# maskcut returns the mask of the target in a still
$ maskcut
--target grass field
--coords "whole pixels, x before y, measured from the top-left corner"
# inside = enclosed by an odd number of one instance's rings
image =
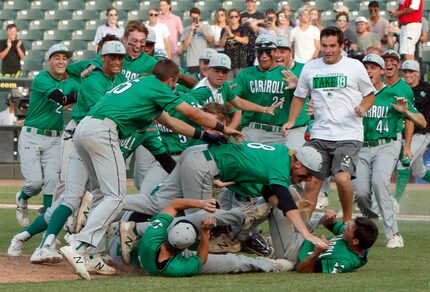
[[[152,277],[136,275],[98,279],[89,282],[81,281],[62,281],[38,283],[26,283],[4,284],[0,285],[0,291],[20,291],[24,290],[33,291],[70,291],[78,289],[82,291],[111,291],[115,290],[128,291],[134,290],[143,291],[154,291],[162,289],[166,291],[196,291],[200,290],[237,291],[329,291],[335,290],[340,291],[430,291],[430,257],[429,253],[430,231],[430,221],[400,221],[399,226],[405,241],[405,248],[392,250],[385,248],[383,236],[379,238],[369,253],[369,261],[367,265],[354,273],[333,275],[309,274],[300,274],[293,272],[279,274],[271,273],[259,273],[236,275],[224,275],[202,276],[175,279]],[[430,215],[429,191],[407,191],[402,203],[401,214]],[[11,238],[19,229],[17,225],[13,209],[0,209],[0,253],[5,254]],[[14,193],[18,187],[2,187],[0,193],[0,204],[14,203]],[[25,244],[24,253],[31,254],[42,236],[38,235]],[[337,208],[337,201],[335,193],[329,195],[332,206]],[[40,196],[32,199],[31,204],[41,204]],[[31,211],[32,219],[36,215],[35,211]],[[318,230],[319,233],[328,234],[322,230]]]

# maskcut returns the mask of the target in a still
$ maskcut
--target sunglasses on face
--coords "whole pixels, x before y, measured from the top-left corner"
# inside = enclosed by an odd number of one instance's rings
[[[109,14],[109,16],[117,16],[119,14]]]
[[[340,19],[337,19],[337,21],[343,22],[347,22],[347,19],[342,19],[344,18]]]
[[[238,18],[239,18],[239,15],[231,15],[230,17],[231,19]]]
[[[274,49],[257,49],[257,55],[260,56],[264,54],[262,53],[266,53],[267,56],[270,56],[273,50]]]
[[[159,15],[156,13],[151,13],[148,15],[152,17],[153,16],[157,17]]]

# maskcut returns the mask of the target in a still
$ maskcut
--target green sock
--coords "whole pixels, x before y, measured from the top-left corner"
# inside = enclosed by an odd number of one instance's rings
[[[47,224],[44,217],[44,214],[41,214],[26,228],[23,230],[26,231],[32,236],[41,232],[45,231],[47,227]]]
[[[18,198],[20,200],[24,200],[26,201],[31,197],[26,194],[26,192],[25,194],[22,190]]]
[[[51,208],[53,197],[53,195],[45,194],[43,196],[43,205],[45,213],[46,211],[50,206]]]
[[[57,236],[66,222],[68,217],[72,214],[72,212],[68,207],[61,205],[59,205],[55,210],[52,215],[51,218],[50,223],[47,228],[45,235],[42,241],[40,246],[43,246],[44,243],[47,238],[50,234],[55,234],[53,235]]]
[[[421,178],[427,182],[430,182],[430,171],[428,170],[427,169],[425,176]]]
[[[398,203],[399,202],[400,202],[402,196],[409,181],[410,173],[410,169],[408,168],[406,169],[398,169],[397,172],[397,176],[395,193],[395,197]]]

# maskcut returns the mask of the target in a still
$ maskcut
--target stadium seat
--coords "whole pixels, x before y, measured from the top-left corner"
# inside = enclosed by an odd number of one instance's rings
[[[222,7],[226,9],[227,10],[229,10],[233,8],[237,8],[241,10],[244,10],[245,8],[245,2],[243,1],[235,1],[227,0],[222,3]]]
[[[23,74],[24,77],[28,76],[28,72],[31,71],[41,71],[43,67],[42,60],[43,59],[39,60],[26,59],[25,57],[25,59],[21,61],[21,70]]]
[[[190,1],[182,1],[178,0],[180,1],[172,1],[171,4],[172,11],[174,11],[178,13],[182,13],[189,10],[194,7],[194,2]],[[222,3],[220,1],[220,8]]]
[[[87,1],[85,4],[85,10],[93,10],[98,11],[105,10],[110,7],[112,6],[112,4],[110,0],[90,0],[92,1]]]
[[[39,50],[46,51],[53,45],[57,43],[57,41],[51,40],[37,40],[32,42],[31,47],[32,50]]]
[[[71,34],[69,31],[61,30],[49,30],[44,32],[43,37],[44,40],[52,40],[61,41],[70,39]]]
[[[257,10],[258,10],[264,13],[269,9],[273,9],[273,10],[277,11],[277,3],[273,0],[259,0],[261,1],[257,1]]]
[[[30,20],[38,20],[43,19],[44,15],[43,11],[41,10],[22,10],[17,12],[17,19]]]
[[[33,20],[29,23],[29,27],[32,29],[37,30],[49,30],[55,28],[57,25],[57,21],[53,20],[48,20],[43,19],[39,20]]]
[[[40,0],[36,1],[32,1],[31,4],[30,9],[46,10],[52,10],[57,9],[57,3],[56,1],[48,0]]]
[[[58,24],[58,29],[61,30],[68,30],[72,31],[75,30],[79,30],[84,29],[85,23],[79,20],[61,20]]]
[[[361,1],[359,4],[359,9],[360,11],[364,10],[368,10],[368,5],[370,1]]]
[[[72,40],[79,40],[90,41],[94,40],[95,32],[95,30],[79,30],[77,31],[73,31],[72,36]]]
[[[124,11],[126,11],[139,10],[140,8],[139,2],[135,0],[116,0],[118,1],[113,1],[112,6]]]
[[[86,50],[87,48],[87,42],[82,40],[64,40],[66,41],[62,41],[61,43],[67,46],[68,49],[72,51],[82,50]]]
[[[95,45],[94,41],[90,41],[92,42],[87,42],[87,48],[85,49],[92,51],[94,51],[95,53],[96,49],[96,43]]]
[[[6,29],[7,25],[12,24],[12,23],[16,25],[18,29],[19,30],[23,30],[21,29],[27,30],[29,26],[28,25],[28,21],[26,20],[6,20],[8,21],[4,21],[2,25],[3,29]]]
[[[106,22],[106,20],[96,19],[98,20],[89,20],[85,22],[85,29],[90,30],[95,30],[101,25],[105,24]]]
[[[157,7],[158,9],[159,5],[159,0],[143,0],[140,4],[140,9],[143,10],[148,11],[150,8]],[[179,0],[177,1],[186,2],[191,2],[193,1],[189,1]]]
[[[24,40],[28,40],[32,41],[37,40],[42,40],[43,33],[41,32],[43,31],[35,30],[20,30],[18,33],[18,39]]]
[[[360,1],[353,0],[349,0],[345,1],[339,1],[344,3],[342,4],[348,7],[350,11],[353,10],[361,10],[360,7],[361,2]],[[366,9],[363,10],[368,10],[366,6]],[[332,6],[335,7],[335,5]]]
[[[283,4],[289,4],[290,8],[294,11],[297,11],[302,5],[302,1],[298,0],[292,0],[290,1],[280,1],[278,5],[278,10],[280,10]]]
[[[79,50],[81,51],[75,51],[73,54],[72,59],[74,62],[84,60],[92,60],[96,56],[95,51],[83,50]]]
[[[0,9],[0,20],[11,20],[16,19],[17,12],[13,10],[8,10]]]
[[[203,1],[197,1],[194,6],[201,10],[202,14],[204,12],[209,12],[217,10],[217,9],[222,7],[222,3],[220,1],[216,0],[207,0]]]
[[[59,20],[70,19],[71,17],[71,12],[66,10],[50,10],[45,12],[45,19],[50,20]]]
[[[73,11],[72,18],[74,20],[94,20],[99,18],[99,14],[98,11],[90,10],[91,11],[85,10],[76,10],[78,11]]]
[[[148,13],[145,11],[140,10],[136,11],[129,11],[127,16],[127,20],[130,21],[134,20],[143,21],[148,19]]]
[[[358,12],[359,16],[363,16],[367,18],[368,20],[370,17],[370,12],[367,10],[361,10],[359,11]]]
[[[81,10],[85,9],[85,3],[82,1],[71,0],[67,1],[68,0],[63,0],[58,3],[58,9],[61,10],[68,10],[72,11]]]
[[[36,50],[32,49],[27,52],[25,59],[29,60],[33,60],[40,61],[44,60],[45,56],[45,52],[41,50]]]
[[[118,12],[118,18],[119,20],[124,19],[128,18],[127,17],[127,12],[122,10],[121,10],[119,11]],[[105,10],[99,12],[99,19],[101,19],[107,21],[106,12]]]
[[[30,1],[22,1],[24,0],[18,1],[11,1],[11,0],[3,3],[3,9],[18,10],[25,10],[30,9]]]

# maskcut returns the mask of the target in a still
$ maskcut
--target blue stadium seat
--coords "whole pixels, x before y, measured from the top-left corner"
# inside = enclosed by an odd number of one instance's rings
[[[35,60],[23,58],[25,59],[21,61],[21,69],[23,77],[24,77],[28,76],[28,72],[31,71],[41,71],[43,67],[43,59],[39,60]]]
[[[278,5],[278,10],[280,10],[283,4],[289,4],[290,8],[294,11],[297,11],[302,5],[302,1],[298,0],[291,0],[289,1],[280,1]]]
[[[227,10],[229,10],[233,8],[237,8],[242,11],[243,10],[244,10],[246,6],[245,5],[245,1],[229,0],[227,0],[222,3],[222,7],[226,9]]]
[[[50,47],[59,42],[52,40],[36,40],[32,42],[31,47],[32,50],[38,50],[47,51]]]
[[[93,10],[98,11],[105,10],[110,7],[112,6],[112,4],[110,0],[90,0],[85,3],[85,10]]]
[[[44,12],[41,10],[19,10],[17,14],[17,19],[30,20],[32,20],[43,19],[44,15]]]
[[[95,32],[95,30],[79,30],[77,31],[73,31],[72,36],[72,40],[79,40],[90,41],[94,40]]]
[[[16,19],[17,12],[13,10],[10,10],[0,9],[0,20],[11,20]]]
[[[127,20],[130,21],[134,20],[143,21],[148,19],[148,13],[145,11],[140,10],[136,11],[129,11],[127,16]]]
[[[42,40],[43,33],[41,31],[35,30],[20,30],[18,33],[18,39],[25,40],[33,41],[36,40]]]
[[[10,20],[4,21],[2,25],[3,29],[6,29],[7,25],[14,23],[17,26],[18,30],[27,30],[29,26],[27,20],[20,20],[16,19],[18,20]]]
[[[32,1],[31,4],[30,9],[45,10],[50,10],[57,9],[57,2],[52,0],[38,0],[36,1]]]
[[[33,20],[29,23],[29,27],[32,29],[37,30],[49,30],[55,28],[57,25],[57,21],[55,20],[48,20],[43,19],[39,20]]]
[[[87,42],[82,40],[65,40],[67,41],[62,41],[61,43],[67,46],[67,47],[70,51],[85,50],[86,50],[87,46]]]
[[[72,31],[75,30],[79,30],[84,29],[85,24],[84,23],[83,21],[77,20],[72,20],[68,19],[70,20],[61,20],[58,24],[58,29],[61,30],[68,30]]]
[[[217,10],[217,9],[222,7],[222,3],[218,0],[207,0],[203,1],[197,1],[194,6],[200,9],[202,13],[205,12],[209,12]]]
[[[95,51],[81,50],[79,51],[77,51],[73,52],[72,60],[75,62],[77,61],[86,60],[92,60],[96,56]]]
[[[64,10],[50,10],[45,12],[45,19],[52,20],[59,20],[70,19],[72,15],[70,11]]]
[[[99,13],[98,11],[90,10],[76,10],[78,11],[73,11],[72,18],[74,20],[94,20],[99,18]]]
[[[71,35],[72,34],[68,31],[62,30],[49,30],[44,32],[43,37],[44,40],[51,40],[62,41],[70,39]]]
[[[89,20],[85,22],[85,29],[90,30],[95,30],[101,25],[105,24],[106,22],[106,20],[96,19],[98,20]]]
[[[30,1],[26,1],[22,0],[18,1],[14,1],[10,0],[3,3],[3,9],[18,10],[23,10],[30,9]]]
[[[265,11],[269,9],[273,9],[273,10],[277,11],[277,5],[276,1],[272,0],[261,0],[257,2],[259,4],[256,7],[258,8],[256,9],[264,13],[265,13]]]
[[[115,0],[117,1],[113,1],[112,6],[122,11],[126,11],[139,10],[140,8],[140,4],[138,1],[134,0]]]
[[[30,60],[35,60],[40,61],[44,60],[45,56],[45,52],[41,50],[37,50],[33,49],[27,52],[25,59]]]
[[[83,1],[69,0],[63,0],[58,3],[58,10],[68,10],[72,11],[81,10],[85,9],[85,4]]]

